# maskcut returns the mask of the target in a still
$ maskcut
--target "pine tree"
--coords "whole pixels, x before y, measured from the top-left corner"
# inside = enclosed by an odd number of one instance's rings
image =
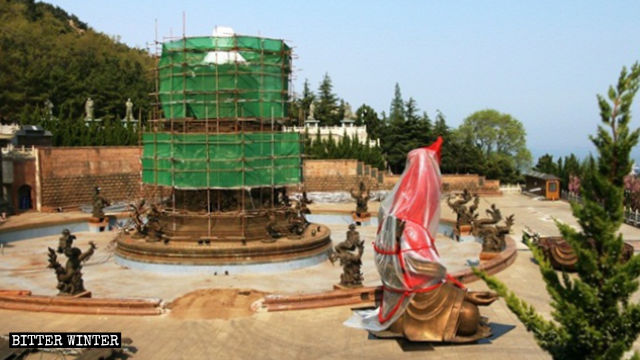
[[[637,62],[629,70],[623,67],[616,87],[610,87],[606,98],[598,95],[598,102],[602,124],[598,128],[597,135],[590,138],[598,150],[598,160],[591,159],[581,181],[582,204],[572,203],[572,210],[582,229],[578,231],[565,224],[556,222],[563,237],[575,250],[577,257],[577,277],[570,277],[564,272],[560,278],[538,248],[529,246],[538,262],[551,299],[553,321],[549,321],[537,313],[533,307],[520,299],[496,278],[477,272],[500,296],[505,297],[508,306],[534,335],[539,345],[556,359],[620,359],[632,345],[640,332],[640,304],[630,301],[630,296],[638,290],[638,278],[640,274],[640,256],[635,255],[625,264],[620,263],[623,250],[623,238],[617,231],[623,220],[623,179],[631,169],[630,150],[638,141],[640,130],[630,131],[628,125],[631,118],[630,108],[640,83],[640,66]]]
[[[417,123],[419,120],[419,114],[418,116],[419,110],[416,101],[411,96],[408,101],[405,104],[405,108],[404,112],[405,114],[405,118],[407,122],[413,122]]]
[[[446,121],[445,116],[439,111],[441,110],[437,110],[435,123],[434,124],[433,131],[433,135],[437,137],[437,136],[441,136],[446,140],[447,138],[450,134],[450,129],[446,123]]]
[[[405,118],[405,111],[404,102],[402,98],[400,87],[396,82],[394,90],[394,96],[391,103],[389,117],[389,122],[391,123],[400,122],[404,122]]]
[[[326,72],[318,90],[318,97],[314,114],[315,118],[320,121],[322,125],[337,125],[341,119],[338,119],[338,100],[336,95],[332,91],[333,84],[328,74]]]
[[[303,112],[304,119],[309,116],[310,106],[316,97],[310,88],[310,87],[308,79],[305,79],[304,85],[303,86],[303,90],[301,102],[301,106],[300,106]]]

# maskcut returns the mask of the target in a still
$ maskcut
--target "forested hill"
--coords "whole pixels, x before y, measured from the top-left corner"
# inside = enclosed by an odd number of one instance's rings
[[[130,48],[107,35],[97,32],[76,17],[55,6],[45,3],[36,3],[32,0],[0,0],[0,122],[29,121],[43,111],[47,98],[54,104],[53,115],[60,119],[82,119],[86,97],[94,99],[96,117],[107,119],[124,116],[126,99],[130,97],[135,105],[134,112],[137,117],[139,107],[145,116],[151,100],[149,94],[153,88],[153,59],[143,50]]]

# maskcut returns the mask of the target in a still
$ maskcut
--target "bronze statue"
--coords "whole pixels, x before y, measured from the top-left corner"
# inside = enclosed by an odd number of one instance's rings
[[[307,193],[308,192],[304,191],[302,193],[302,202],[308,205],[313,203],[313,200],[310,200],[307,195]]]
[[[93,202],[92,217],[102,220],[105,216],[104,211],[104,207],[109,206],[109,202],[103,197],[100,194],[101,188],[96,186],[95,189],[93,198]]]
[[[530,242],[535,246],[541,249],[545,257],[550,263],[554,269],[561,271],[573,272],[577,263],[578,257],[570,244],[560,236],[553,236],[543,237],[527,228],[523,235],[523,241],[526,243]],[[632,245],[625,242],[623,248],[621,259],[621,263],[625,263],[630,260],[634,253],[634,249]]]
[[[308,208],[306,203],[305,202],[301,202],[300,209],[299,208],[300,213],[304,215],[311,214],[311,210]]]
[[[146,231],[147,241],[149,242],[153,242],[162,240],[164,232],[164,228],[161,224],[160,219],[161,212],[155,204],[152,204],[149,211],[147,215]]]
[[[406,309],[387,330],[374,334],[380,337],[392,337],[403,336],[412,341],[441,341],[457,343],[473,342],[492,335],[486,318],[480,316],[478,306],[487,306],[497,299],[497,294],[486,291],[479,292],[469,291],[454,281],[446,281],[445,283],[430,291],[416,293],[411,299]],[[408,266],[418,272],[430,276],[440,274],[444,277],[447,270],[441,264],[428,261],[422,262],[418,258],[408,257]],[[396,244],[400,249],[402,233],[404,233],[405,221],[396,220]]]
[[[62,231],[62,235],[59,239],[58,248],[57,247],[57,252],[61,254],[65,252],[65,250],[72,247],[73,242],[76,238],[75,236],[71,234],[69,229],[65,229]]]
[[[501,211],[497,208],[495,204],[491,204],[490,209],[485,210],[486,212],[490,217],[491,218],[478,219],[473,221],[473,225],[476,227],[481,227],[487,225],[493,225],[498,223],[502,218]]]
[[[48,267],[54,269],[58,282],[57,288],[59,291],[59,295],[75,295],[86,291],[83,284],[82,275],[82,263],[90,258],[93,254],[96,248],[94,243],[90,242],[90,249],[82,254],[80,249],[76,247],[69,247],[64,250],[64,254],[68,258],[64,268],[58,261],[56,253],[52,248],[48,248],[49,254],[49,263]]]
[[[364,182],[360,180],[359,187],[359,191],[354,191],[354,189],[351,189],[351,197],[356,200],[356,215],[360,217],[360,216],[367,215],[368,207],[368,202],[371,198],[371,195]]]
[[[343,270],[341,277],[340,285],[344,287],[358,287],[362,286],[363,278],[361,271],[361,267],[362,263],[361,259],[364,251],[364,241],[360,240],[359,233],[355,230],[357,226],[350,224],[347,234],[346,240],[336,245],[329,258],[332,263],[339,259]]]
[[[301,212],[294,209],[289,208],[287,212],[288,224],[288,229],[289,233],[295,236],[301,236],[309,223],[306,220]]]
[[[143,237],[147,235],[148,231],[148,223],[145,223],[142,218],[144,214],[144,207],[146,202],[144,198],[137,203],[128,205],[131,207],[132,214],[131,218],[135,226],[136,234],[134,234],[134,237]]]
[[[478,216],[476,213],[479,203],[479,197],[477,194],[472,197],[471,193],[465,188],[460,196],[456,196],[456,200],[453,202],[450,200],[454,197],[450,194],[447,198],[447,203],[452,210],[456,213],[456,227],[459,231],[464,226],[471,225],[474,220]],[[470,202],[473,198],[473,204],[467,208],[466,204]]]
[[[303,191],[302,195],[299,200],[299,209],[302,214],[311,214],[311,212],[307,205],[311,204],[313,201],[309,199],[308,200],[307,193]]]
[[[477,237],[481,238],[483,240],[482,251],[486,253],[495,253],[503,251],[506,246],[505,238],[507,234],[509,234],[514,222],[514,216],[513,214],[507,217],[505,221],[505,225],[499,225],[499,222],[503,219],[500,211],[493,203],[490,208],[485,211],[491,218],[477,219],[472,222],[472,234]]]
[[[272,242],[276,239],[280,238],[284,236],[283,232],[278,224],[275,214],[271,213],[269,216],[269,221],[267,224],[266,229],[267,233],[272,240],[262,241],[265,242]]]

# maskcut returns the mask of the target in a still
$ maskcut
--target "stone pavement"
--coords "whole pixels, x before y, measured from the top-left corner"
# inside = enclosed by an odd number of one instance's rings
[[[395,340],[370,340],[365,331],[345,327],[341,323],[351,315],[350,307],[344,307],[288,312],[258,313],[248,317],[225,320],[183,320],[172,318],[166,315],[145,317],[66,315],[47,313],[30,313],[0,310],[0,333],[5,334],[11,331],[118,331],[134,340],[134,344],[139,350],[134,359],[336,359],[348,358],[391,359],[401,358],[414,359],[435,356],[444,359],[462,359],[470,356],[476,359],[544,359],[548,358],[535,344],[533,338],[507,309],[503,301],[499,301],[481,311],[501,331],[507,331],[489,344],[457,345],[435,345],[433,351],[404,351]],[[535,305],[543,313],[548,314],[547,297],[539,274],[527,253],[521,253],[515,263],[498,276],[520,295]],[[477,282],[469,286],[476,291],[486,289],[484,284]]]
[[[539,349],[533,338],[508,309],[502,299],[489,306],[481,309],[482,314],[489,317],[498,336],[489,343],[466,345],[434,345],[432,350],[406,351],[394,340],[370,340],[364,331],[345,327],[341,323],[351,315],[350,307],[343,307],[275,313],[261,313],[229,320],[189,320],[172,318],[168,315],[145,317],[65,315],[48,313],[30,313],[0,310],[0,335],[13,331],[118,331],[131,338],[138,349],[134,359],[330,359],[355,358],[382,359],[438,357],[444,359],[546,359],[551,358]],[[480,198],[482,212],[494,201],[501,209],[503,215],[516,214],[515,238],[518,242],[524,224],[545,235],[557,234],[551,216],[575,226],[567,203],[537,201],[521,195],[509,196]],[[514,292],[534,306],[545,316],[549,316],[551,309],[541,276],[528,250],[521,247],[516,260],[510,267],[497,274]],[[220,287],[224,283],[240,288],[263,287],[287,289],[324,287],[323,280],[307,273],[309,268],[287,277],[279,277],[265,285],[263,277],[211,277],[199,280],[198,287]],[[140,296],[149,293],[146,278],[138,279],[126,270],[114,271],[109,277],[109,288],[115,293],[120,285],[138,285],[140,290],[130,296]],[[640,230],[623,224],[621,231],[629,240],[640,240]],[[34,275],[2,272],[0,283],[3,287],[12,282],[9,278],[20,277],[27,278]],[[85,268],[87,287],[93,289],[100,275],[90,275],[92,270],[90,266]],[[181,287],[179,279],[167,276],[159,288]],[[342,240],[345,227],[335,228],[334,241]],[[485,290],[486,286],[481,282],[474,282],[468,286],[473,290]],[[444,218],[453,218],[445,204],[442,209]],[[328,264],[325,270],[339,274],[339,267],[332,268]],[[636,342],[634,348],[640,351],[640,342]],[[2,267],[8,265],[3,258]],[[24,241],[24,246],[34,240]],[[98,286],[96,291],[106,291]],[[368,237],[373,235],[367,230]]]

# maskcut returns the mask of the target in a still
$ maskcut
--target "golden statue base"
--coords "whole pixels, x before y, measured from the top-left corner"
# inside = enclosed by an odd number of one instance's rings
[[[478,305],[488,305],[497,298],[496,294],[485,292],[468,292],[448,282],[430,292],[416,293],[404,312],[387,330],[380,332],[372,332],[375,336],[384,338],[395,337],[403,337],[410,341],[421,342],[436,342],[467,343],[490,337],[491,333],[487,318],[480,316]]]

